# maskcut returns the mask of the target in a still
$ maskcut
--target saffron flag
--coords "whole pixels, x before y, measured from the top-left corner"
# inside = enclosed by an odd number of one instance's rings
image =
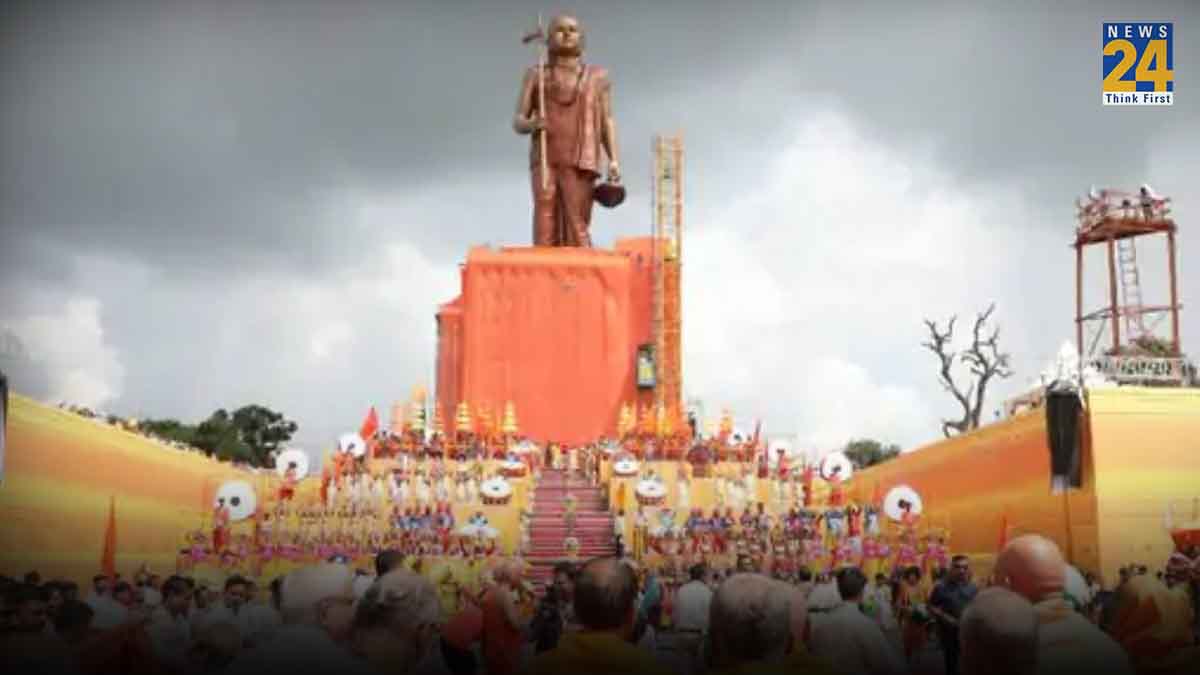
[[[116,538],[115,497],[110,496],[110,506],[105,534],[103,551],[101,561],[101,569],[103,573],[111,579],[115,578],[116,572],[115,566],[116,548],[117,543]]]
[[[377,413],[375,407],[372,406],[360,429],[359,435],[367,443],[367,458],[374,458],[375,440],[375,436],[379,428],[379,422]]]
[[[366,441],[370,441],[375,435],[379,428],[379,422],[377,413],[375,407],[372,406],[360,430],[359,435]]]
[[[3,484],[4,474],[5,456],[7,432],[8,408],[8,385],[6,376],[0,371],[0,484]]]

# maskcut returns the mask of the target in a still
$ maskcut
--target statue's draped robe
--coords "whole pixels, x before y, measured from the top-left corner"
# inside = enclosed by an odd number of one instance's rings
[[[530,152],[531,178],[534,204],[533,227],[534,244],[538,246],[591,246],[590,227],[594,185],[601,172],[603,108],[603,97],[610,85],[606,69],[585,65],[576,88],[568,91],[551,85],[553,70],[546,65],[545,117],[547,146],[547,171],[546,190],[542,188],[541,166],[542,134],[534,134]],[[531,67],[529,75],[535,82],[533,95],[537,96],[537,69]]]

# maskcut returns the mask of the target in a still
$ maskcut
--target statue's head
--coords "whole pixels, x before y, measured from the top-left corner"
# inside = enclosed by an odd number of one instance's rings
[[[549,25],[547,38],[549,51],[552,55],[571,56],[578,56],[582,54],[585,48],[585,36],[582,24],[576,17],[566,14],[554,16]]]

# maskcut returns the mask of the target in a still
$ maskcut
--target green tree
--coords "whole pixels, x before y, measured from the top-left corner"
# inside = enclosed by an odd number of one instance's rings
[[[176,419],[167,419],[149,419],[138,422],[138,428],[144,432],[169,441],[174,441],[194,446],[197,428],[196,426],[186,424]]]
[[[856,469],[863,469],[889,460],[899,456],[901,449],[897,444],[889,444],[885,445],[876,440],[870,439],[858,439],[849,441],[842,451],[851,461]]]
[[[257,467],[273,467],[273,454],[291,439],[299,427],[296,423],[285,418],[283,414],[259,405],[246,405],[230,413],[225,409],[218,409],[197,425],[191,425],[175,419],[149,419],[139,422],[139,430],[167,440],[180,442],[202,450],[206,455],[226,461],[241,461]]]
[[[226,461],[235,460],[250,461],[252,456],[248,447],[243,443],[238,430],[234,424],[232,416],[224,409],[219,409],[197,426],[194,438],[194,445],[209,455]]]
[[[299,427],[295,422],[285,418],[283,414],[259,405],[247,405],[236,410],[231,417],[231,423],[238,433],[238,438],[249,451],[249,461],[253,466],[273,467],[273,454],[290,440]]]

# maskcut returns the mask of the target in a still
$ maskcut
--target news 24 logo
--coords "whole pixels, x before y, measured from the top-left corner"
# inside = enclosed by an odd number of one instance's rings
[[[1172,105],[1174,92],[1173,23],[1118,22],[1103,24],[1102,45],[1103,105]]]

